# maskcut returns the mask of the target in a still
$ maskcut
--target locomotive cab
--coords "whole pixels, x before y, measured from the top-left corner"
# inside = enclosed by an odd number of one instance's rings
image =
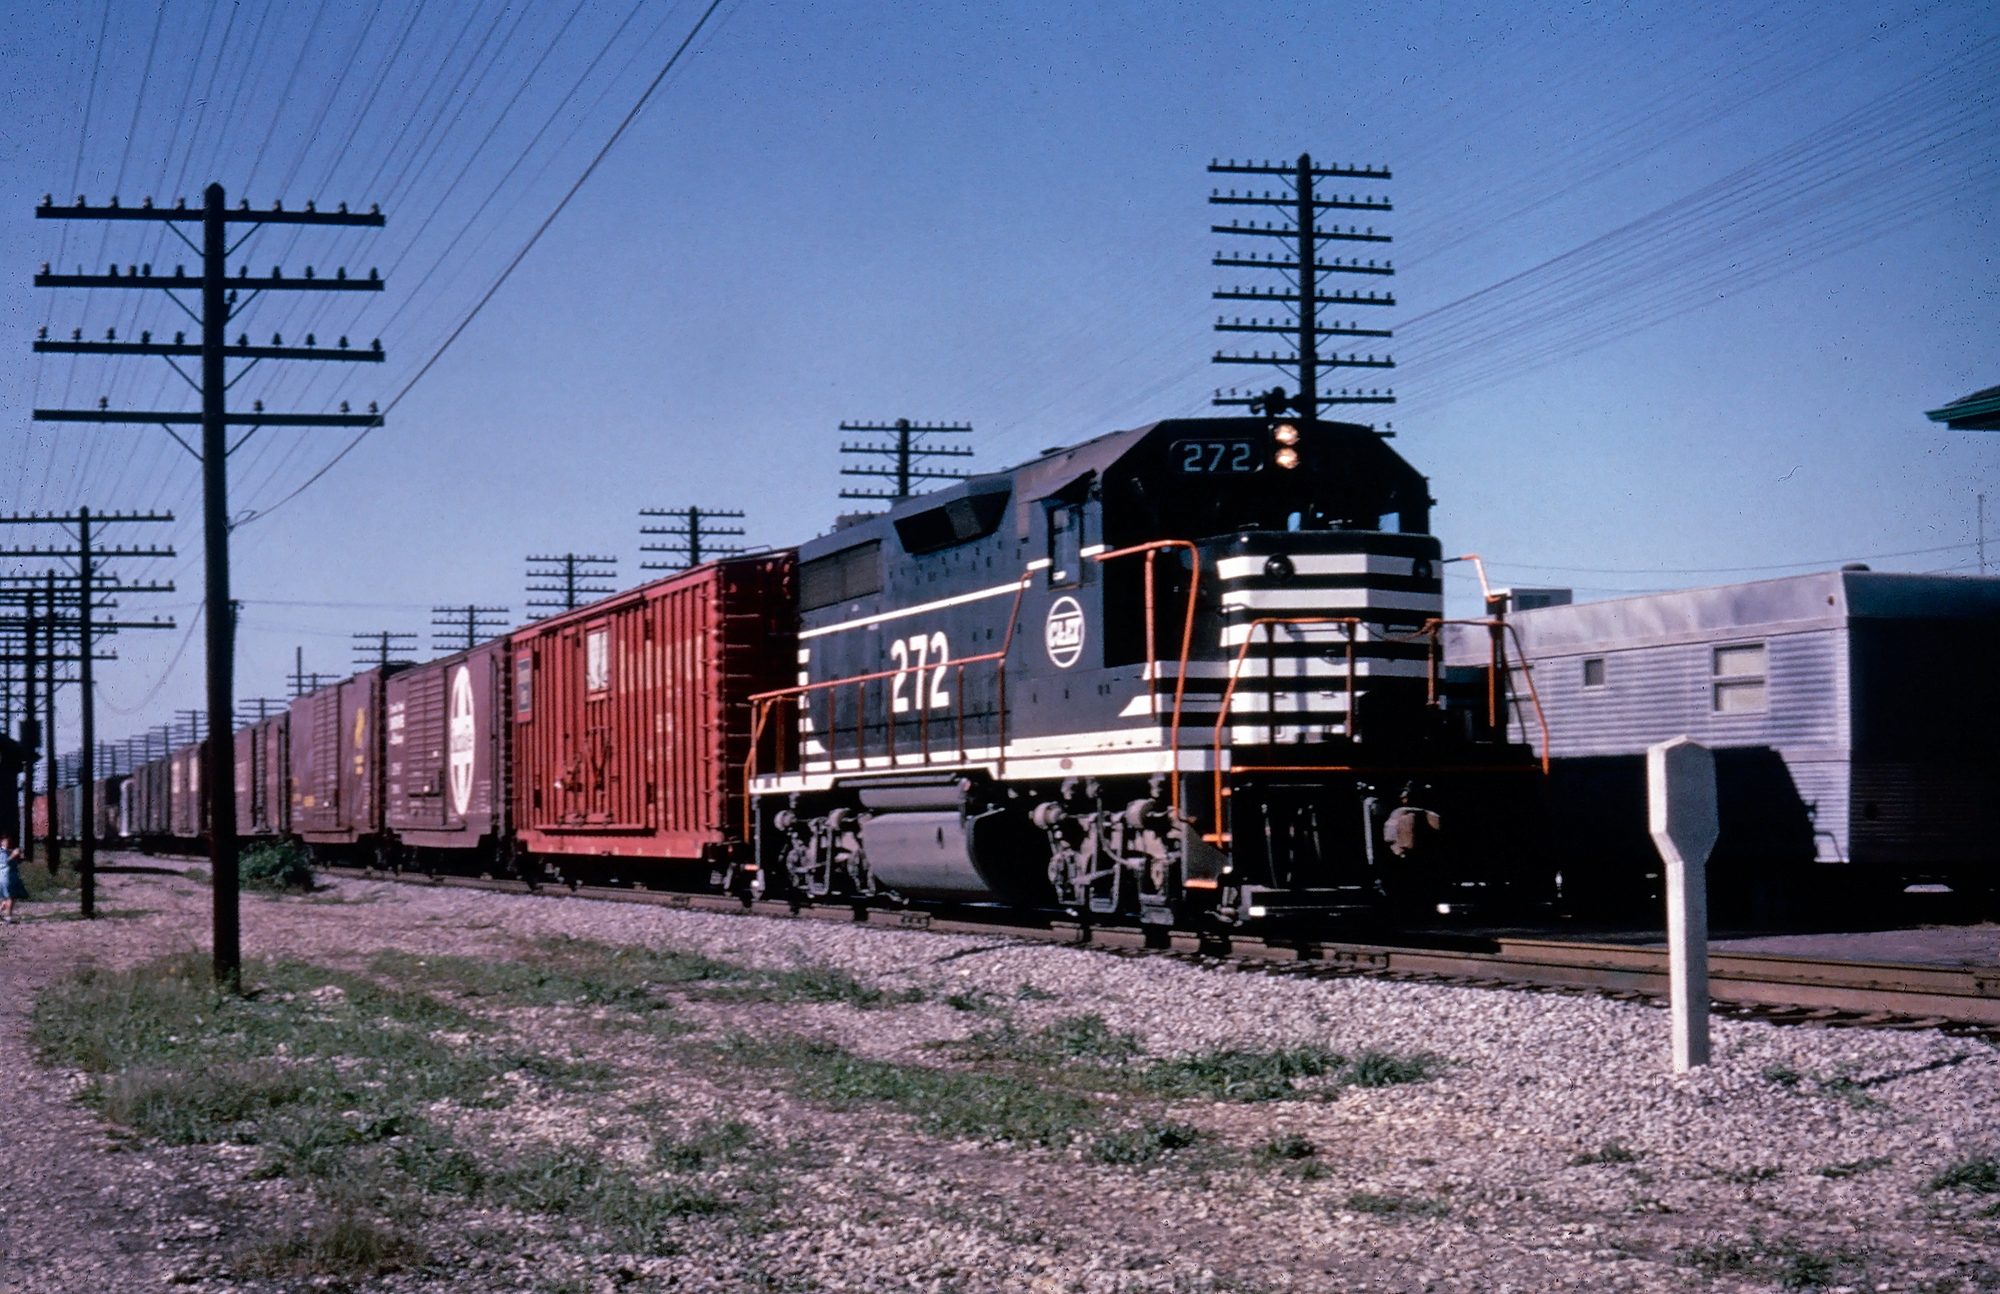
[[[1442,567],[1425,479],[1366,426],[1237,418],[1177,420],[1104,437],[901,505],[802,547],[799,684],[758,699],[760,725],[795,742],[754,777],[759,885],[813,898],[1025,903],[1067,910],[1087,919],[1227,927],[1335,911],[1433,911],[1483,903],[1518,868],[1499,857],[1516,800],[1534,801],[1528,753],[1497,738],[1501,725],[1465,721],[1441,684]]]

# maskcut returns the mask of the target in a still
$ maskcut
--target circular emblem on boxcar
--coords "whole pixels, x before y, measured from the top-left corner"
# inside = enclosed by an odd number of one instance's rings
[[[1079,603],[1072,597],[1066,595],[1057,598],[1051,605],[1045,624],[1045,641],[1050,659],[1059,668],[1069,668],[1080,658],[1085,640],[1085,618]]]
[[[462,664],[454,673],[451,689],[448,734],[448,775],[455,813],[462,818],[468,812],[471,796],[475,761],[476,731],[472,684],[468,667]]]

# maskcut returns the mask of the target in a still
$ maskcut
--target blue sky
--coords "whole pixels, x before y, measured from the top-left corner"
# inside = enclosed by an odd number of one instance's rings
[[[173,577],[183,592],[130,605],[172,611],[183,631],[121,637],[99,681],[109,738],[200,704],[198,487],[194,464],[158,430],[36,425],[33,406],[184,407],[193,395],[160,361],[32,356],[33,331],[174,329],[167,300],[31,288],[37,265],[188,260],[155,231],[34,220],[41,194],[193,199],[210,178],[252,201],[381,203],[386,230],[257,234],[246,263],[382,268],[383,297],[259,303],[247,331],[382,337],[389,364],[253,371],[231,397],[310,411],[398,398],[388,425],[299,492],[351,439],[345,432],[263,432],[233,459],[241,696],[280,695],[298,645],[310,669],[344,673],[354,630],[428,630],[432,604],[478,602],[523,611],[526,553],[616,553],[621,586],[639,582],[641,507],[741,507],[752,542],[786,545],[824,530],[838,510],[840,421],[906,417],[971,422],[977,465],[993,467],[1110,429],[1204,411],[1211,389],[1246,376],[1212,364],[1215,290],[1240,273],[1211,267],[1210,158],[1296,156],[1391,166],[1397,331],[1395,446],[1431,477],[1445,547],[1484,554],[1502,583],[1574,585],[1582,596],[1710,583],[1862,558],[1882,569],[1972,570],[1974,496],[1986,492],[2000,567],[2000,442],[1927,424],[1921,411],[1995,382],[2000,20],[1981,4],[1456,6],[805,5],[726,0],[597,172],[452,347],[409,385],[553,209],[696,21],[700,4],[580,0],[508,8],[501,0],[83,3],[16,8],[0,47],[0,304],[0,508],[173,508],[179,559],[124,571]],[[1469,576],[1453,578],[1454,609],[1471,609]]]

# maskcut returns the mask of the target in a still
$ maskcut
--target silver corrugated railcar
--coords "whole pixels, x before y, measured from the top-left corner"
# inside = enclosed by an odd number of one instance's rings
[[[1789,915],[1798,896],[1877,895],[1911,886],[1947,886],[1964,897],[1966,915],[1992,902],[2000,871],[2000,578],[1882,573],[1850,569],[1739,584],[1521,611],[1512,616],[1521,655],[1533,674],[1550,733],[1552,833],[1570,891],[1584,899],[1612,893],[1649,898],[1658,869],[1645,829],[1643,755],[1647,746],[1685,733],[1717,750],[1723,832],[1710,865],[1712,897],[1736,920]],[[1460,666],[1484,665],[1486,646],[1465,640]]]

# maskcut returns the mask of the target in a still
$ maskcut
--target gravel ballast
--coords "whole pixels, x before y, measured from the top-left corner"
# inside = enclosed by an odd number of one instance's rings
[[[501,1012],[518,1043],[613,1075],[588,1091],[532,1088],[505,1107],[440,1110],[461,1134],[501,1146],[590,1145],[642,1168],[647,1138],[734,1120],[762,1150],[704,1178],[730,1207],[677,1222],[669,1252],[622,1253],[576,1223],[478,1199],[440,1199],[410,1228],[425,1257],[343,1277],[258,1276],[241,1269],[246,1239],[311,1214],[312,1186],[262,1172],[254,1146],[155,1147],[120,1136],[70,1099],[85,1079],[34,1064],[23,1015],[35,990],[85,959],[112,968],[206,946],[208,890],[176,876],[105,877],[105,919],[85,925],[39,903],[0,936],[10,991],[1,1056],[18,1132],[0,1152],[8,1183],[0,1290],[353,1287],[374,1289],[1253,1290],[1847,1289],[1926,1291],[2000,1289],[2000,1197],[1963,1169],[2000,1155],[2000,1055],[1987,1043],[1926,1031],[1824,1030],[1717,1019],[1714,1064],[1683,1077],[1668,1073],[1665,1013],[1630,1001],[1379,981],[1273,975],[1010,940],[341,879],[312,896],[244,899],[244,953],[362,971],[383,951],[518,962],[552,936],[696,954],[771,972],[833,967],[883,995],[865,1002],[674,997],[674,1031],[613,1028],[604,1006],[556,1001]],[[720,1040],[815,1038],[863,1061],[981,1071],[974,1038],[1033,1038],[1086,1014],[1138,1040],[1134,1067],[1178,1057],[1302,1048],[1427,1059],[1428,1079],[1299,1091],[1301,1099],[1236,1101],[1126,1087],[1098,1096],[1105,1129],[1185,1129],[1129,1163],[1093,1151],[1089,1137],[1043,1144],[953,1138],[895,1101],[826,1098],[769,1063],[733,1063]],[[52,1200],[43,1166],[60,1162],[67,1176]]]

